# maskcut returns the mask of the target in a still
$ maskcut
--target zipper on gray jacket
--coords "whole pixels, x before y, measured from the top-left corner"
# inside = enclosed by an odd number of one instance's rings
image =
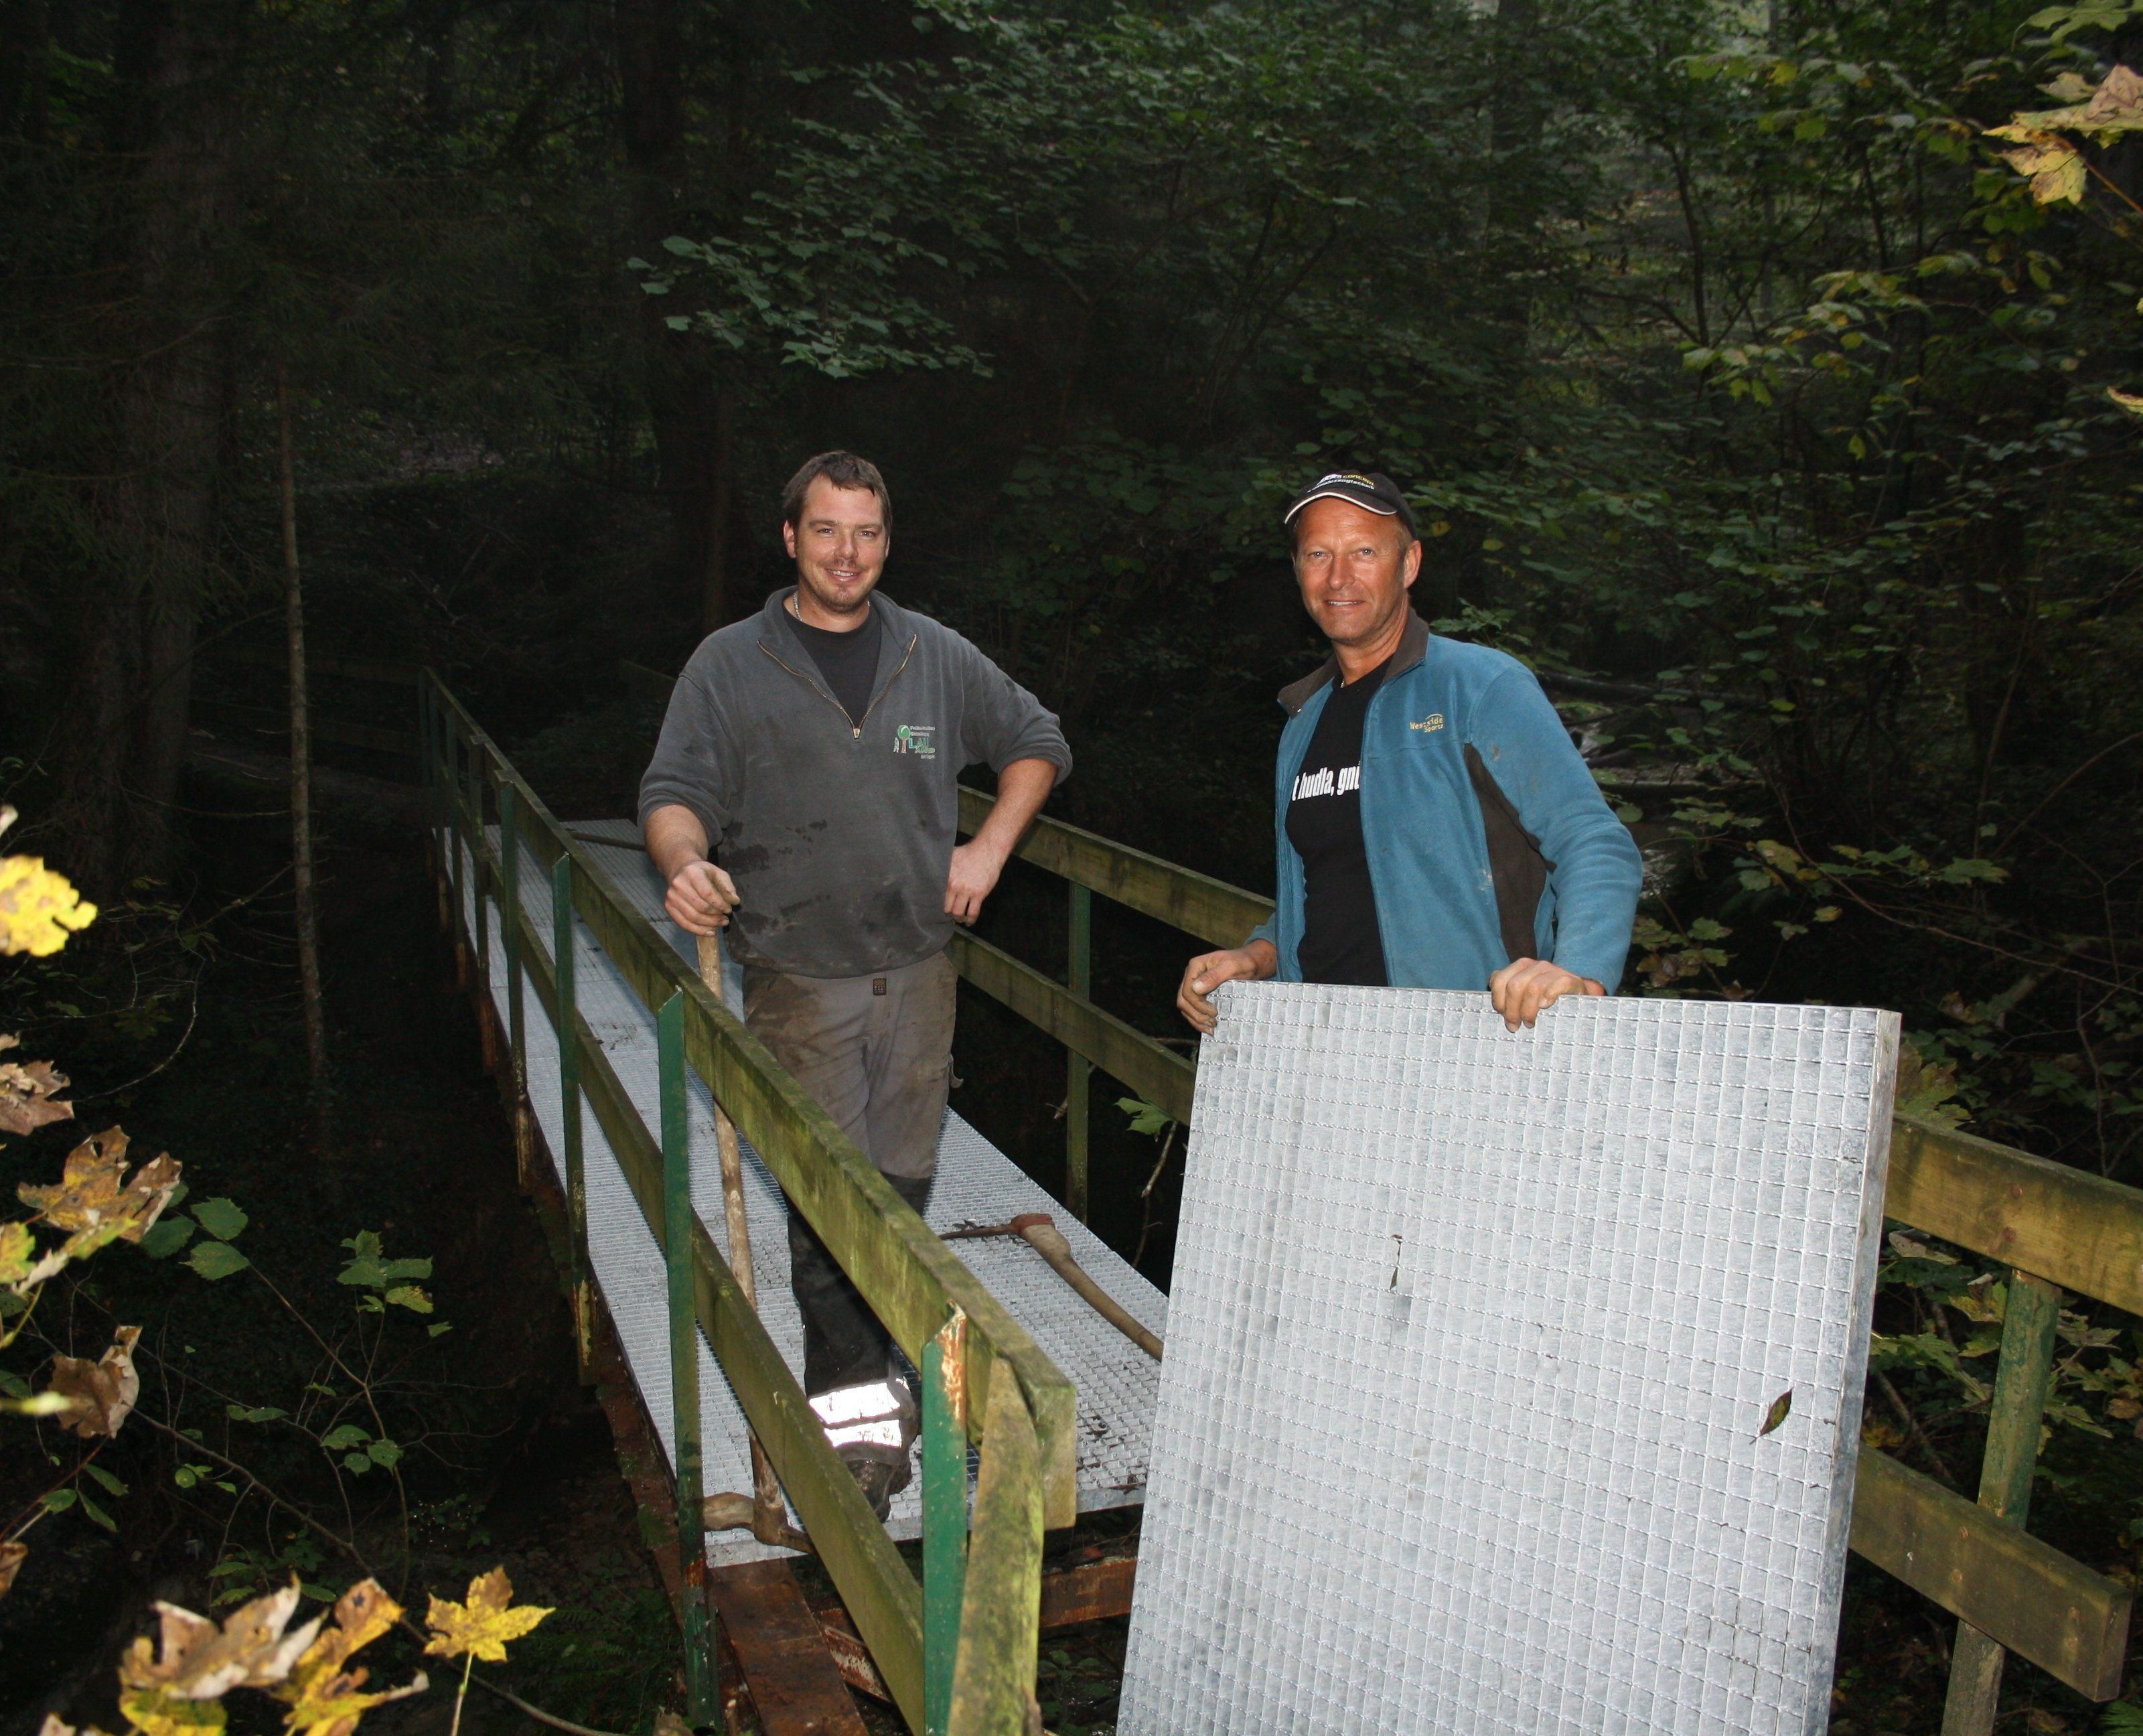
[[[905,668],[919,641],[919,634],[912,635],[910,643],[900,662],[888,677],[886,685],[871,702],[860,719],[853,718],[833,695],[816,681],[785,662],[763,640],[757,642],[759,648],[780,667],[800,680],[829,702],[851,726],[852,739],[859,739],[863,726],[879,700]]]

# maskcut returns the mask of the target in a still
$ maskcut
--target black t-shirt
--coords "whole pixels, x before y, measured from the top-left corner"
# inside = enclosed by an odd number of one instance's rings
[[[864,623],[851,631],[838,632],[809,626],[785,607],[783,611],[788,624],[810,655],[829,690],[849,718],[852,726],[859,726],[869,707],[878,663],[882,635],[879,611],[870,608]]]
[[[1330,692],[1292,789],[1286,820],[1288,838],[1303,860],[1304,876],[1304,926],[1298,959],[1304,982],[1372,986],[1388,986],[1362,828],[1360,809],[1361,751],[1367,707],[1383,678],[1386,664]]]

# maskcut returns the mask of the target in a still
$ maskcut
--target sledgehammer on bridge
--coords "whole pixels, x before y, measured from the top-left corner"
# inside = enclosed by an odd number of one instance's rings
[[[1098,1314],[1157,1361],[1163,1358],[1163,1343],[1103,1290],[1077,1262],[1066,1238],[1047,1214],[1021,1214],[1002,1225],[965,1226],[943,1233],[942,1240],[1018,1236],[1034,1248]]]

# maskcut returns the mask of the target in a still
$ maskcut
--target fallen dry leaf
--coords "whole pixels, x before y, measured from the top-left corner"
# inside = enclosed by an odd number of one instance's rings
[[[0,1598],[4,1598],[12,1587],[18,1572],[28,1553],[27,1546],[17,1541],[0,1541]]]
[[[466,1603],[457,1604],[433,1596],[426,1620],[434,1636],[425,1647],[426,1654],[451,1658],[468,1655],[489,1662],[503,1662],[506,1643],[526,1635],[552,1612],[550,1609],[534,1606],[512,1607],[512,1587],[502,1565],[470,1581]]]
[[[67,1088],[69,1081],[47,1061],[0,1062],[0,1132],[27,1134],[40,1126],[74,1115],[74,1105],[57,1099],[57,1094]],[[0,1052],[19,1046],[18,1036],[0,1035]]]
[[[141,1166],[129,1182],[125,1178],[125,1160],[129,1141],[122,1129],[114,1126],[85,1140],[67,1158],[61,1182],[54,1185],[22,1185],[17,1195],[54,1228],[76,1239],[92,1234],[107,1240],[116,1237],[137,1242],[160,1215],[179,1183],[181,1166],[165,1154]]]
[[[184,1700],[213,1700],[235,1686],[266,1687],[284,1681],[321,1625],[318,1617],[294,1630],[285,1631],[301,1595],[295,1578],[286,1587],[245,1604],[220,1625],[171,1603],[156,1604],[160,1618],[159,1643],[154,1653],[147,1636],[137,1637],[120,1663],[120,1681],[127,1689],[157,1691]]]
[[[97,1362],[57,1355],[50,1388],[70,1402],[64,1424],[85,1438],[114,1436],[131,1411],[139,1393],[139,1379],[132,1363],[132,1351],[141,1333],[139,1327],[124,1326],[116,1328],[113,1343]]]

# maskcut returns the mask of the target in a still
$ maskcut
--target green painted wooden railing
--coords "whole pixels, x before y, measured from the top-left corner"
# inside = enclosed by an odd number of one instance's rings
[[[665,1261],[669,1288],[676,1502],[689,1696],[695,1724],[716,1717],[712,1611],[706,1601],[695,1336],[705,1335],[905,1719],[932,1736],[1024,1736],[1035,1679],[1042,1529],[1075,1519],[1073,1392],[1070,1382],[647,922],[593,872],[583,852],[455,698],[428,672],[419,688],[419,742],[454,931],[479,983],[489,983],[494,897],[507,984],[507,1026],[516,1083],[525,1086],[527,1035],[517,989],[525,978],[560,1037],[570,1283],[577,1335],[586,1349],[598,1302],[586,1252],[582,1100],[601,1127]],[[802,1392],[688,1201],[684,1106],[687,1070],[698,1075],[917,1364],[926,1370],[925,1585],[920,1586],[824,1438]],[[577,1004],[571,937],[577,918],[657,1018],[661,1113],[651,1130],[633,1105]],[[520,845],[548,868],[550,922],[532,922],[519,898]],[[966,1498],[967,1442],[979,1441],[982,1463],[970,1534]]]
[[[2132,1593],[2030,1535],[2024,1525],[2064,1292],[2143,1316],[2143,1193],[1988,1140],[1899,1116],[1893,1125],[1886,1213],[1890,1219],[2003,1264],[2012,1274],[1977,1497],[1972,1501],[1869,1447],[1860,1451],[1850,1541],[1852,1549],[1959,1618],[1943,1736],[1987,1736],[1994,1726],[2004,1658],[2014,1651],[2089,1698],[2104,1701],[2120,1693],[2126,1659]],[[1072,1100],[1082,1109],[1091,1071],[1105,1072],[1186,1125],[1190,1117],[1195,1062],[1091,1002],[1091,898],[1097,893],[1213,946],[1236,945],[1272,911],[1271,900],[1045,816],[1031,826],[1017,854],[1068,883],[1069,963],[1064,983],[963,931],[955,932],[951,955],[969,982],[1065,1046]],[[1067,1111],[1067,1203],[1083,1214],[1088,1188],[1085,1115]],[[1052,1443],[1038,1409],[1032,1413],[1048,1525],[1066,1522],[1049,1501]],[[989,795],[961,790],[961,829],[974,832],[992,808]],[[968,1570],[968,1608],[1016,1552]],[[636,670],[639,689],[655,700],[666,695],[668,677]],[[988,1392],[973,1392],[968,1428],[992,1413]],[[1003,1526],[1024,1496],[1007,1494],[992,1517]],[[1007,1467],[1019,1457],[1007,1423]]]

